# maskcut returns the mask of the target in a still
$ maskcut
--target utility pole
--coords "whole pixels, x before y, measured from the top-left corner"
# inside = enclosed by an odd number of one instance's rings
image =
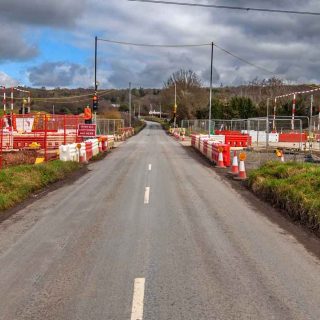
[[[131,82],[129,82],[129,127],[131,127]]]
[[[210,89],[209,106],[209,137],[210,139],[211,131],[211,120],[212,114],[211,116],[212,108],[212,95],[213,77],[213,52],[214,44],[212,41],[211,46],[211,66],[210,83]]]
[[[54,116],[55,112],[55,107],[53,103],[52,109],[52,113]]]
[[[141,106],[139,102],[139,106],[138,117],[140,120],[140,108]]]
[[[267,98],[267,112],[266,127],[266,135],[267,133],[266,141],[266,145],[268,151],[269,143],[269,104],[270,100],[271,99]]]
[[[162,117],[162,106],[160,102],[160,120]]]

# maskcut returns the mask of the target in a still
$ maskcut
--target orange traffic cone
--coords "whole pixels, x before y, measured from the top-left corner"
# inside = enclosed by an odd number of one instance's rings
[[[246,180],[247,178],[246,173],[244,160],[240,160],[239,169],[239,173],[237,177],[234,178],[237,180]]]
[[[229,173],[233,175],[237,175],[239,174],[239,170],[238,159],[236,151],[234,151],[234,153],[232,165],[231,171]]]
[[[223,155],[223,148],[222,151],[219,147],[219,154],[217,166],[219,168],[226,168],[224,164]]]

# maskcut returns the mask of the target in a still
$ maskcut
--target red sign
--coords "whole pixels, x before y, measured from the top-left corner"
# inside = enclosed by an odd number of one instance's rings
[[[78,129],[78,136],[85,137],[95,137],[96,135],[96,124],[79,124]]]

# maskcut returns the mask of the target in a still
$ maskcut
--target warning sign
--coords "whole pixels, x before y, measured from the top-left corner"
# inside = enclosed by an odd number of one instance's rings
[[[96,135],[96,124],[79,124],[78,129],[78,136],[83,137],[95,137]]]

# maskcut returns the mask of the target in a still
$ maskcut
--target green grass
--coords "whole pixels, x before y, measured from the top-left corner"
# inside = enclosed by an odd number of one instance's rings
[[[301,221],[314,229],[320,230],[320,166],[314,164],[290,162],[286,163],[270,162],[260,168],[250,172],[249,177],[249,184],[251,188],[255,193],[271,202],[278,207],[287,211],[289,215],[295,219]]]
[[[0,210],[5,210],[10,208],[27,199],[32,193],[41,189],[56,181],[64,179],[82,166],[78,163],[74,162],[62,162],[57,160],[37,165],[20,165],[7,168],[0,171]]]
[[[145,128],[146,124],[144,121],[137,121],[139,122],[135,123],[134,128],[135,135],[137,134]]]

